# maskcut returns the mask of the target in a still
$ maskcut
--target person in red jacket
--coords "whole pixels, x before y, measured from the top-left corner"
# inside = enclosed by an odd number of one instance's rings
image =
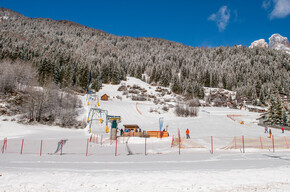
[[[190,139],[189,132],[188,128],[186,131],[186,138],[189,139]]]
[[[283,134],[284,132],[284,127],[281,128],[282,132]]]

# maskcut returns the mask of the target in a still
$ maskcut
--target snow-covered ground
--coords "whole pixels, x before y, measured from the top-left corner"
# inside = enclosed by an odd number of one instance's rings
[[[67,129],[56,127],[40,125],[20,125],[6,117],[0,117],[0,146],[2,150],[3,138],[8,137],[8,150],[0,154],[0,191],[290,191],[290,170],[289,166],[290,158],[289,149],[277,149],[274,154],[270,149],[246,149],[246,153],[241,153],[241,149],[228,150],[220,149],[230,143],[234,137],[246,136],[245,138],[265,137],[264,128],[257,125],[259,114],[242,110],[237,110],[225,108],[200,108],[199,116],[195,118],[176,117],[172,108],[167,112],[161,110],[162,105],[155,105],[152,101],[138,102],[130,100],[117,91],[120,85],[105,85],[98,94],[99,97],[106,93],[110,97],[109,101],[100,101],[100,107],[108,111],[109,115],[120,115],[123,121],[117,126],[121,129],[123,124],[138,124],[142,130],[159,130],[159,118],[164,116],[164,129],[167,124],[170,137],[161,139],[151,138],[146,139],[147,149],[145,157],[145,138],[129,138],[128,145],[135,155],[127,155],[126,138],[118,138],[117,155],[115,157],[115,142],[111,144],[105,131],[105,123],[102,124],[98,121],[93,122],[92,131],[98,138],[98,144],[89,142],[88,155],[86,157],[86,146],[89,135],[87,130]],[[178,127],[181,131],[181,135],[185,137],[185,130],[189,128],[191,138],[206,148],[200,149],[181,149],[181,155],[178,154],[178,148],[171,148],[171,136],[177,136]],[[128,78],[126,85],[132,85],[137,84],[154,95],[156,88],[134,78]],[[82,99],[85,107],[80,115],[79,119],[86,119],[90,107],[95,107],[97,103],[92,100],[87,101],[84,95]],[[53,154],[60,139],[69,139],[63,148],[63,155]],[[273,135],[277,138],[290,136],[287,130],[283,135],[280,130],[272,129]],[[214,153],[210,154],[210,139],[212,135],[214,140]],[[40,140],[43,140],[43,149],[42,156],[39,155]],[[23,154],[20,154],[21,142],[22,137],[24,141]],[[149,113],[152,108],[159,108],[159,113]],[[226,116],[227,115],[234,115],[236,122]],[[115,98],[122,95],[122,100]],[[102,135],[102,145],[99,143]],[[6,118],[9,121],[1,121]],[[245,124],[240,124],[241,120]]]

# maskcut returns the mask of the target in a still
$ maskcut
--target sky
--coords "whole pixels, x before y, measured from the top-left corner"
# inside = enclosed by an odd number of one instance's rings
[[[273,33],[278,33],[286,37],[290,38],[290,0],[101,0],[48,0],[43,1],[37,0],[0,0],[0,6],[11,9],[28,17],[36,18],[34,17],[48,18],[56,20],[70,20],[92,28],[99,29],[112,34],[120,36],[143,37],[154,37],[166,39],[195,47],[212,47],[223,46],[244,45],[248,46],[254,41],[260,39],[265,39],[267,43],[269,38]]]

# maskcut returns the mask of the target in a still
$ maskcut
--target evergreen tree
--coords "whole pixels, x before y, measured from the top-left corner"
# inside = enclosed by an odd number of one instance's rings
[[[173,78],[171,84],[171,88],[172,92],[177,93],[177,94],[181,93],[182,89],[182,84],[180,82],[178,77],[177,76],[173,76],[175,77]]]
[[[283,109],[281,101],[281,99],[278,95],[276,98],[275,114],[274,117],[275,117],[274,124],[281,125],[283,121],[283,114],[282,116],[283,112]]]
[[[270,124],[274,124],[275,120],[275,102],[272,96],[270,99],[268,115],[267,120]]]

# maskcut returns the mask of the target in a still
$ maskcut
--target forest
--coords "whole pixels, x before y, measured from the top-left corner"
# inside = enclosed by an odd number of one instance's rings
[[[171,88],[173,92],[190,98],[196,97],[203,98],[203,87],[218,87],[236,91],[238,96],[247,96],[253,99],[258,99],[264,105],[272,94],[281,93],[289,95],[290,63],[290,55],[280,51],[261,48],[249,48],[245,46],[221,47],[210,48],[204,47],[193,47],[162,39],[147,37],[140,37],[134,38],[109,34],[100,30],[94,29],[69,21],[61,21],[39,18],[29,18],[8,9],[0,8],[0,61],[8,60],[12,62],[21,60],[26,65],[30,65],[36,69],[38,82],[42,85],[51,80],[60,88],[68,87],[81,92],[90,88],[98,91],[103,83],[117,84],[128,76],[136,77],[148,82]]]

